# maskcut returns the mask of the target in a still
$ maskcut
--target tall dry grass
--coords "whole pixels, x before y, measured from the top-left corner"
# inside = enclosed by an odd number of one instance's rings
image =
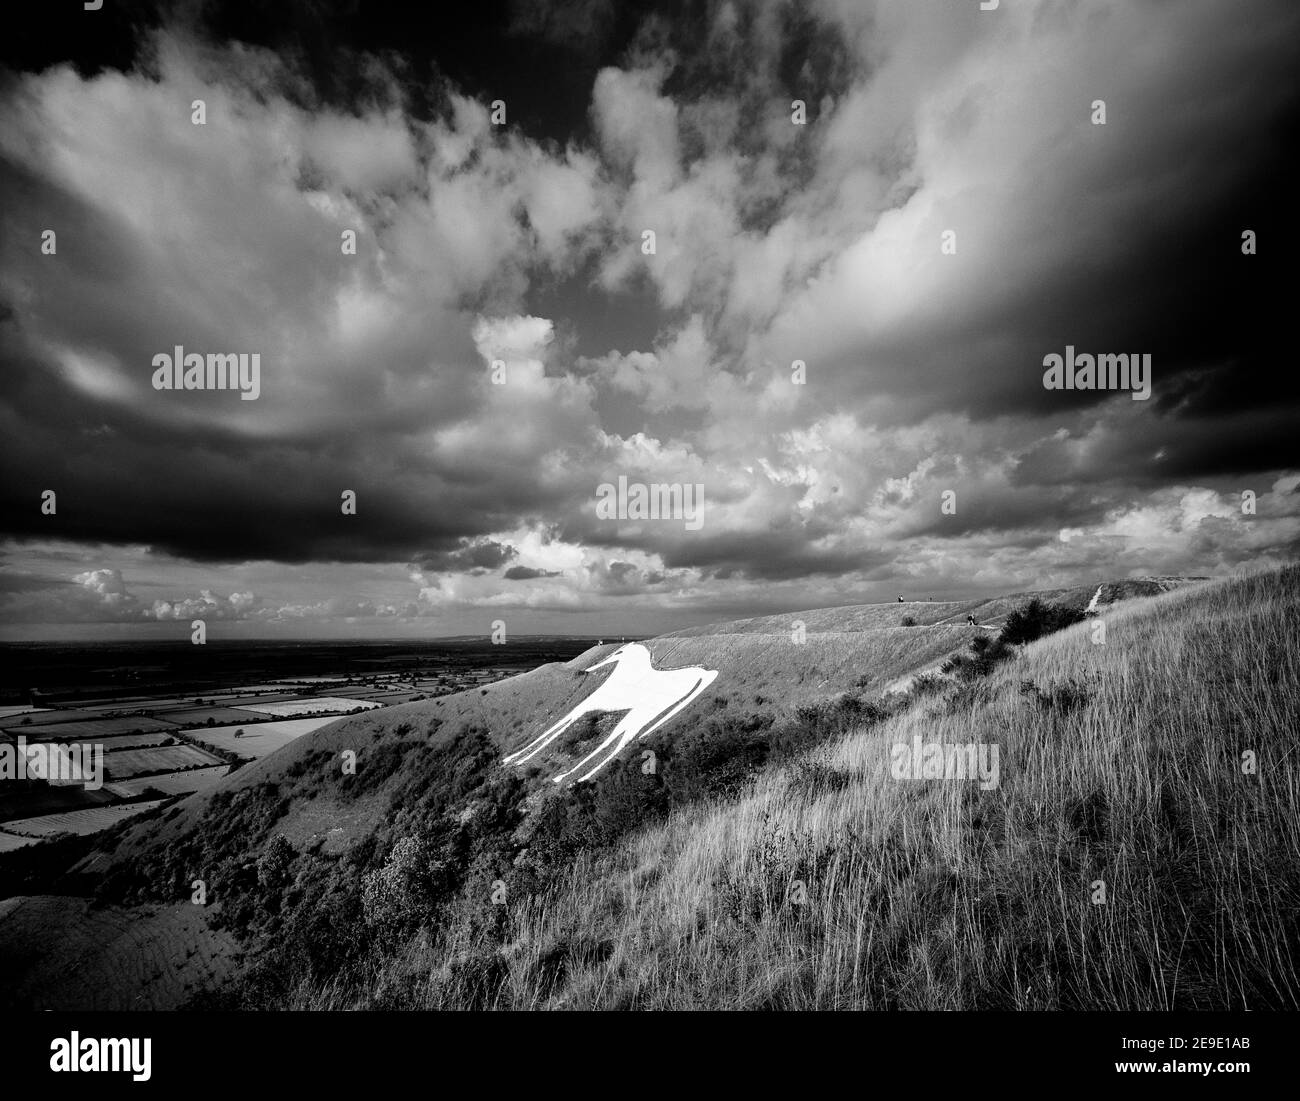
[[[300,1004],[547,1008],[1038,1009],[1297,1008],[1300,1004],[1300,632],[1300,568],[1203,585],[1109,608],[1101,646],[1086,622],[1032,645],[988,678],[923,700],[872,730],[855,733],[793,765],[763,774],[739,802],[694,808],[630,839],[612,857],[580,861],[544,895],[511,904],[509,939],[501,950],[418,942],[356,983],[300,993]],[[961,780],[906,781],[890,776],[889,746],[922,740],[999,746],[1000,785],[991,791]],[[1254,774],[1242,767],[1247,750],[1255,756]]]

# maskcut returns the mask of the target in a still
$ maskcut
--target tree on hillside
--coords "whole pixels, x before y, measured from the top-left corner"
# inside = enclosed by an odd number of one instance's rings
[[[281,834],[277,834],[267,845],[257,863],[257,874],[259,884],[265,887],[279,887],[287,880],[290,867],[296,854],[290,842]]]
[[[431,850],[421,838],[409,836],[398,839],[382,868],[366,874],[362,888],[362,902],[366,921],[383,942],[394,943],[417,927],[431,911],[435,898]]]

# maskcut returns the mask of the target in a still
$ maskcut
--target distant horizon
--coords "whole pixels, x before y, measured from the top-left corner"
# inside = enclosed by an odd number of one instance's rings
[[[489,641],[485,635],[451,635],[447,636],[404,637],[396,636],[370,638],[366,637],[332,636],[275,638],[265,636],[230,638],[209,638],[205,644],[214,647],[250,644],[271,644],[282,645],[347,643],[363,645],[402,644],[425,642]],[[85,644],[90,645],[121,646],[151,645],[170,646],[188,649],[193,645],[189,640],[169,637],[142,636],[130,638],[100,639],[70,638],[66,639],[0,638],[0,646]],[[563,640],[598,639],[603,636],[586,634],[551,633],[520,634],[512,637],[517,641],[554,639]],[[642,639],[650,636],[626,634],[608,636]],[[508,649],[509,642],[500,645]]]
[[[737,609],[737,614],[704,618],[692,623],[679,622],[653,631],[603,630],[573,631],[537,630],[508,632],[506,647],[511,639],[609,639],[643,640],[683,630],[750,619],[842,608],[865,607],[900,603],[897,597],[884,600],[854,600],[775,609],[753,610]],[[483,631],[433,635],[423,634],[392,635],[340,634],[286,635],[219,634],[220,621],[215,628],[209,628],[206,645],[327,643],[408,644],[422,642],[490,640],[492,628]],[[966,603],[974,600],[1067,590],[1101,584],[1148,579],[1211,580],[1223,575],[1195,574],[1161,574],[1136,571],[1129,575],[1095,577],[1075,585],[1058,583],[998,590],[943,595],[938,597],[903,595],[902,603]],[[75,644],[121,644],[126,645],[171,644],[188,647],[192,644],[184,632],[180,636],[158,624],[138,624],[130,637],[97,637],[72,633],[46,637],[12,637],[5,632],[27,625],[0,626],[0,645]],[[44,625],[47,630],[72,629],[89,625],[55,624]],[[1253,572],[1274,568],[1245,565],[1232,572]],[[121,629],[122,624],[100,625],[101,630]]]
[[[546,638],[593,639],[616,637],[646,639],[674,631],[773,615],[790,615],[828,609],[895,604],[896,598],[879,600],[852,600],[774,609],[751,610],[739,609],[733,615],[710,615],[690,623],[678,621],[659,629],[630,631],[622,629],[575,631],[513,631],[508,634],[506,646],[510,639]],[[97,626],[103,631],[120,630],[124,625],[51,624],[43,626],[48,630],[68,629],[69,633],[39,637],[33,636],[11,637],[6,626],[0,626],[0,646],[44,643],[122,643],[129,644],[172,643],[189,647],[188,624],[179,624],[169,630],[162,624],[131,624],[131,636],[97,637],[83,633],[72,633],[75,627]],[[491,635],[491,627],[479,632],[431,635],[426,634],[386,635],[347,634],[275,635],[234,634],[221,637],[220,628],[226,625],[218,621],[208,626],[207,643],[318,643],[334,642],[401,643],[488,639]],[[1038,589],[1001,590],[940,597],[909,598],[906,602],[958,603],[994,596],[1010,596],[1020,592],[1046,591],[1073,587],[1066,585],[1048,585]],[[33,625],[12,625],[15,629]]]

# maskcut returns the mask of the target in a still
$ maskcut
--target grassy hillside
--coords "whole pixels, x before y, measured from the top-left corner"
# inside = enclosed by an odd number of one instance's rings
[[[231,775],[217,787],[189,797],[163,816],[128,827],[80,865],[82,870],[103,871],[114,856],[174,842],[196,829],[213,800],[268,784],[290,787],[294,793],[276,827],[298,846],[316,844],[337,853],[370,836],[383,821],[399,782],[395,766],[417,743],[444,748],[469,731],[476,732],[504,755],[522,746],[582,700],[608,674],[583,672],[614,651],[618,643],[595,647],[570,662],[550,664],[477,690],[388,708],[342,719]],[[1082,608],[1096,590],[1086,587],[963,602],[908,602],[821,609],[748,619],[674,632],[646,642],[657,669],[700,665],[720,672],[712,686],[663,733],[667,735],[698,727],[701,716],[743,723],[754,713],[787,720],[801,707],[847,692],[874,694],[906,687],[916,673],[935,671],[946,657],[965,646],[973,634],[964,622],[968,613],[994,627],[1032,596]],[[1107,583],[1103,602],[1162,590],[1185,579],[1162,579]],[[372,779],[344,794],[342,772],[331,767],[345,750],[355,752]],[[525,775],[531,785],[542,773],[576,757],[557,745]],[[801,642],[795,642],[798,623],[805,624]],[[382,783],[372,783],[379,771],[386,770]]]
[[[1300,711],[1300,569],[1201,586],[1107,609],[1104,645],[1087,622],[1036,643],[985,679],[947,687],[886,719],[760,774],[739,797],[693,805],[592,859],[582,857],[545,891],[501,903],[498,939],[488,949],[417,936],[367,975],[299,986],[296,1004],[608,1008],[1259,1008],[1300,1006],[1300,746],[1295,717]],[[891,777],[889,747],[917,736],[949,742],[985,741],[1000,746],[1001,784],[991,791],[961,780],[901,781]]]
[[[519,748],[574,707],[608,675],[608,670],[584,671],[617,649],[613,643],[595,647],[568,663],[554,663],[480,689],[374,711],[340,720],[233,774],[217,788],[185,799],[162,823],[144,822],[110,846],[115,855],[177,840],[195,828],[214,798],[270,784],[292,787],[294,794],[276,828],[297,845],[321,843],[330,851],[341,851],[371,834],[387,815],[393,791],[403,783],[395,766],[417,747],[445,747],[472,731],[501,756]],[[908,627],[898,625],[910,610],[896,604],[844,609],[838,620],[833,609],[746,621],[746,631],[693,632],[645,641],[657,669],[699,665],[718,670],[719,676],[690,709],[663,730],[668,741],[682,729],[695,729],[705,715],[715,722],[743,722],[754,713],[775,720],[789,719],[799,708],[848,691],[878,693],[903,676],[931,667],[969,642],[971,629],[954,624]],[[563,761],[577,759],[576,747],[558,744],[521,775],[529,786],[538,786]],[[329,768],[348,749],[358,754],[358,769],[367,777],[350,791],[339,768]],[[802,640],[796,643],[793,625],[804,615],[809,623]],[[107,868],[107,855],[89,861],[86,867]]]
[[[788,634],[794,621],[803,622],[809,635],[843,633],[897,627],[906,617],[921,626],[964,624],[969,613],[980,623],[1000,626],[1010,612],[1034,598],[1066,607],[1085,608],[1100,588],[1098,604],[1102,608],[1118,601],[1159,594],[1206,580],[1202,577],[1148,577],[1102,582],[1097,585],[1063,589],[1043,589],[991,598],[957,601],[908,600],[892,603],[827,607],[775,616],[761,616],[669,632],[664,638],[678,638],[732,634]]]
[[[366,883],[383,874],[402,841],[418,837],[424,856],[442,868],[434,883],[425,872],[421,898],[395,929],[422,924],[473,938],[499,923],[500,910],[480,912],[478,883],[508,880],[515,893],[529,893],[570,866],[578,854],[605,850],[626,834],[695,802],[736,792],[763,768],[843,731],[847,723],[876,708],[868,700],[884,678],[937,662],[969,642],[970,629],[952,626],[902,628],[903,611],[891,605],[876,608],[880,628],[834,631],[834,617],[821,612],[818,626],[796,641],[792,617],[773,620],[766,632],[722,637],[664,638],[647,642],[657,668],[699,664],[720,671],[716,684],[681,717],[636,747],[657,753],[658,770],[643,776],[638,756],[571,794],[548,783],[557,762],[575,757],[618,718],[610,714],[581,725],[526,769],[502,767],[501,759],[584,699],[610,673],[585,671],[617,648],[614,643],[481,689],[342,719],[232,774],[220,784],[92,841],[60,842],[29,861],[2,858],[0,895],[36,896],[37,909],[76,930],[86,967],[119,971],[102,924],[71,895],[89,893],[115,913],[148,915],[188,898],[193,880],[202,879],[210,901],[201,920],[185,925],[186,956],[230,955],[231,935],[246,949],[250,965],[233,987],[232,1004],[281,1004],[287,982],[369,966],[397,935],[366,900]],[[27,970],[25,989],[38,995],[61,964],[23,956],[13,962]],[[175,995],[185,982],[142,975],[138,1000],[152,1004]],[[278,843],[288,846],[286,875],[269,879],[260,871],[265,851]],[[17,932],[13,917],[0,914],[0,939]],[[342,768],[346,752],[356,753],[355,775]]]
[[[168,922],[178,950],[211,961],[207,988],[141,975],[143,1003],[227,1007],[1038,1007],[1296,1005],[1297,869],[1294,732],[1285,721],[1297,698],[1297,572],[1183,588],[1180,578],[1104,584],[1098,603],[1107,638],[1098,645],[1095,620],[1019,649],[1002,641],[1023,628],[1028,595],[956,604],[924,602],[816,610],[685,631],[646,642],[659,669],[701,664],[720,673],[705,696],[595,779],[564,791],[546,779],[610,728],[617,715],[591,718],[522,770],[500,760],[569,710],[609,674],[585,672],[617,644],[473,691],[343,719],[236,773],[221,786],[115,832],[63,882],[33,872],[31,894],[92,889],[102,910],[46,897],[35,910],[75,927],[100,970],[121,970],[101,930],[173,909],[202,878],[209,900],[201,921]],[[998,746],[1000,785],[891,777],[890,747],[914,738]],[[1094,598],[1093,587],[1046,593],[1067,623]],[[32,992],[58,962],[21,960]],[[1243,750],[1256,753],[1256,771],[1241,772]],[[355,775],[341,767],[345,750],[357,753]]]

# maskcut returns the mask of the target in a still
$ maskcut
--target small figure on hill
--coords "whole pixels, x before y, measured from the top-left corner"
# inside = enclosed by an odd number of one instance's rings
[[[967,624],[970,626],[977,626],[975,618],[972,614],[967,614]]]
[[[903,601],[904,603],[904,599],[902,595],[898,595],[898,602],[902,603]]]

